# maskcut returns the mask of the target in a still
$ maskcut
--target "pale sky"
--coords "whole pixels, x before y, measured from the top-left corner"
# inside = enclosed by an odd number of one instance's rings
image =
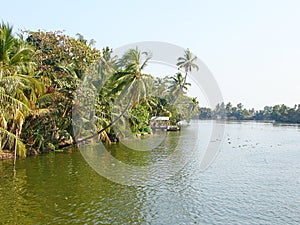
[[[93,1],[89,0],[81,1],[31,1],[2,1],[0,19],[13,24],[15,32],[21,29],[38,30],[64,30],[72,36],[79,32],[88,39],[96,39],[98,49],[107,46],[114,48],[133,42],[150,41],[162,41],[188,48],[204,62],[213,74],[219,85],[225,101],[230,101],[234,104],[241,102],[248,108],[261,108],[265,105],[271,105],[284,103],[290,106],[300,103],[300,28],[300,0],[198,0],[172,1],[168,0],[134,1]]]

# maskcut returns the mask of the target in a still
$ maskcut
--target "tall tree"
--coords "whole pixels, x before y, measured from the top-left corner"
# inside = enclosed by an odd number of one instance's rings
[[[34,61],[37,66],[37,74],[39,78],[45,85],[47,90],[47,94],[52,94],[55,98],[44,99],[43,106],[51,109],[49,114],[40,118],[36,118],[36,120],[40,119],[39,123],[37,123],[30,121],[32,124],[36,124],[36,128],[31,126],[32,130],[38,130],[38,132],[30,132],[33,134],[37,133],[43,137],[45,142],[50,143],[54,143],[57,147],[64,146],[65,143],[72,142],[74,138],[72,122],[71,118],[72,114],[72,108],[75,91],[89,68],[92,64],[101,60],[101,53],[96,49],[88,45],[79,34],[79,40],[74,38],[69,37],[62,32],[58,31],[54,32],[46,32],[38,31],[36,32],[30,31],[25,33],[27,37],[26,41],[35,48]]]
[[[188,48],[184,51],[184,55],[183,57],[179,57],[178,60],[177,65],[179,69],[184,69],[185,73],[184,80],[182,81],[186,82],[187,77],[188,73],[192,71],[192,69],[200,70],[199,69],[199,68],[197,64],[196,65],[197,57],[193,55],[189,49]]]
[[[34,53],[32,48],[25,44],[22,39],[16,39],[12,33],[12,26],[3,22],[1,23],[0,30],[0,103],[0,151],[5,148],[14,151],[15,159],[17,155],[25,157],[26,155],[26,149],[24,144],[21,139],[22,130],[25,119],[35,110],[35,105],[37,100],[44,92],[44,87],[33,75],[34,64],[31,57]]]
[[[116,112],[112,112],[117,115],[112,119],[110,123],[101,129],[95,134],[82,139],[76,142],[79,143],[88,140],[100,134],[111,127],[116,123],[123,118],[126,113],[135,106],[143,99],[146,97],[147,87],[146,83],[150,79],[152,79],[152,76],[143,73],[144,68],[146,67],[148,63],[151,58],[151,54],[148,52],[142,52],[137,48],[128,50],[117,62],[119,68],[117,72],[112,76],[110,81],[108,84],[111,90],[108,95],[115,96],[114,101],[118,101],[120,108]]]
[[[167,89],[170,82],[170,78],[167,76],[163,78],[157,77],[155,78],[154,83],[154,95],[162,97],[165,97],[167,94]]]
[[[175,101],[178,97],[183,95],[184,94],[185,94],[188,89],[188,86],[191,86],[191,84],[186,82],[185,81],[181,73],[179,72],[174,75],[175,76],[170,77],[171,81],[170,83],[171,83],[169,88],[172,98],[173,96],[172,100]]]

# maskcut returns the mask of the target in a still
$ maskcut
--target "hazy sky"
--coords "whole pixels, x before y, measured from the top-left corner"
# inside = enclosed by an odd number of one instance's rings
[[[96,39],[98,49],[107,46],[114,48],[133,42],[148,41],[160,41],[172,43],[189,49],[195,54],[209,67],[220,87],[225,101],[230,101],[234,103],[242,102],[248,108],[252,107],[261,108],[265,105],[271,105],[284,103],[290,106],[300,103],[300,28],[300,1],[296,0],[205,0],[165,1],[161,0],[141,1],[65,1],[59,0],[43,1],[7,1],[1,2],[1,19],[8,22],[14,26],[15,31],[21,29],[38,30],[65,30],[67,34],[73,36],[77,33],[81,33],[88,39]]]

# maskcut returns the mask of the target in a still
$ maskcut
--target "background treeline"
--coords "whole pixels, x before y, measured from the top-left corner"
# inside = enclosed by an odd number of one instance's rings
[[[224,103],[219,104],[213,109],[203,107],[199,109],[199,119],[210,119],[233,120],[269,120],[277,122],[290,123],[300,123],[300,104],[296,105],[292,108],[285,105],[284,104],[272,106],[265,106],[263,110],[245,109],[241,103],[237,104],[237,106],[233,106],[230,102],[226,104]]]
[[[98,132],[99,138],[104,139],[108,137],[114,140],[118,137],[151,131],[147,124],[152,116],[169,116],[173,124],[184,119],[188,120],[198,112],[198,103],[196,98],[187,97],[186,92],[190,84],[185,82],[188,72],[197,67],[194,63],[196,59],[187,48],[183,56],[178,58],[178,68],[181,72],[161,78],[143,73],[151,57],[151,52],[142,52],[138,49],[131,49],[122,56],[113,56],[113,51],[108,47],[99,50],[94,47],[95,42],[86,40],[79,34],[75,37],[69,37],[62,32],[26,31],[14,34],[12,28],[9,24],[2,22],[0,26],[0,153],[7,152],[24,157],[29,154],[37,154],[58,149],[62,147],[74,144],[78,137],[84,135],[88,137]],[[129,134],[122,133],[113,126],[116,122],[120,128],[125,121],[131,127]],[[93,109],[89,110],[84,107],[90,99],[93,103]],[[76,90],[80,87],[85,96],[76,96]],[[98,91],[92,100],[88,96],[94,90]],[[89,86],[82,85],[84,80],[90,80]],[[72,118],[76,120],[75,124]]]

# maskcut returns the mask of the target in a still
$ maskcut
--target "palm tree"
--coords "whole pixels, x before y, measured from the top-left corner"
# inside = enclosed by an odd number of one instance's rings
[[[195,98],[192,98],[192,103],[190,109],[191,107],[191,112],[190,110],[191,114],[196,108],[199,104],[199,100],[198,102],[197,97],[193,97]]]
[[[119,61],[119,66],[121,66],[121,70],[118,71],[112,78],[113,88],[111,94],[118,94],[118,96],[125,97],[129,98],[127,109],[128,106],[129,108],[138,103],[140,99],[146,97],[147,87],[147,82],[152,78],[151,75],[145,74],[141,71],[146,67],[148,63],[151,58],[151,54],[148,52],[142,52],[137,49],[131,49],[127,52],[124,55]]]
[[[101,59],[98,64],[98,76],[100,73],[101,79],[102,80],[108,80],[106,79],[115,73],[116,73],[117,67],[117,56],[112,56],[113,51],[112,50],[111,48],[107,47],[106,47],[102,49],[101,56],[102,56]]]
[[[33,50],[21,40],[14,38],[12,34],[12,26],[3,22],[0,26],[0,62],[1,72],[0,76],[2,77],[12,75],[16,73],[29,74],[27,73],[33,72],[34,64],[31,59],[31,55],[33,52]]]
[[[96,40],[92,39],[88,42],[88,40],[86,40],[82,34],[78,33],[76,33],[77,39],[79,41],[85,44],[85,45],[89,45],[87,46],[91,47],[95,46],[96,42]]]
[[[154,83],[154,93],[157,97],[158,96],[164,97],[167,93],[167,87],[169,83],[169,79],[171,79],[167,76],[163,78],[157,77],[155,78]]]
[[[199,68],[198,66],[195,62],[197,61],[197,57],[192,54],[188,48],[184,51],[184,55],[183,57],[179,57],[177,63],[178,69],[184,69],[185,73],[184,82],[186,82],[186,80],[188,73],[192,71],[192,69],[196,69],[198,72]]]
[[[169,88],[170,88],[171,95],[176,98],[173,98],[173,100],[177,99],[180,96],[184,94],[185,94],[188,89],[187,85],[188,86],[191,86],[191,84],[186,82],[185,81],[181,73],[179,72],[174,75],[174,76],[170,78],[171,80],[171,84]]]
[[[34,65],[31,60],[31,56],[33,52],[31,48],[26,45],[22,40],[14,38],[12,34],[12,27],[3,22],[0,26],[0,103],[0,150],[5,148],[14,151],[15,159],[17,154],[20,156],[26,156],[26,151],[24,143],[22,142],[20,138],[24,121],[27,116],[35,109],[35,103],[38,97],[43,94],[44,90],[43,85],[32,76]]]
[[[77,141],[77,144],[93,138],[100,134],[109,128],[117,122],[132,108],[142,99],[146,97],[146,93],[147,89],[146,84],[147,80],[152,78],[151,76],[142,72],[148,63],[151,58],[151,54],[148,52],[142,52],[136,48],[135,49],[131,49],[126,52],[121,59],[118,60],[118,65],[120,69],[112,76],[108,84],[111,91],[107,94],[110,96],[114,96],[114,101],[120,101],[121,108],[117,111],[121,114],[119,114],[107,125],[101,129],[95,134]],[[123,100],[125,100],[126,104],[122,104]]]

